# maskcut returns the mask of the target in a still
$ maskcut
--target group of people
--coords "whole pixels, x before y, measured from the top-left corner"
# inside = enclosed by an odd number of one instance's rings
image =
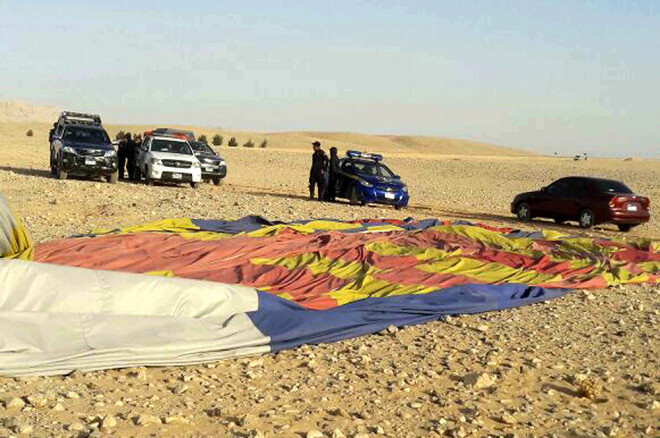
[[[312,163],[310,171],[309,182],[309,186],[310,200],[315,199],[315,191],[317,192],[318,200],[334,202],[336,195],[336,188],[338,179],[341,175],[341,171],[339,165],[339,160],[337,147],[330,147],[330,157],[322,150],[320,141],[316,141],[312,143],[313,147]]]
[[[127,172],[129,180],[136,180],[139,176],[139,172],[136,172],[136,162],[135,164],[136,149],[142,142],[141,136],[138,133],[133,139],[131,133],[126,133],[120,141],[118,145],[117,157],[118,159],[118,176],[121,180],[125,179],[125,172]]]

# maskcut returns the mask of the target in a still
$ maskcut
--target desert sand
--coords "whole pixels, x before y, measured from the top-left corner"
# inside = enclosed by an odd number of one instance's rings
[[[0,436],[95,436],[362,437],[379,435],[393,437],[547,437],[656,436],[660,427],[660,384],[659,349],[660,289],[656,286],[629,287],[576,292],[549,303],[501,312],[450,318],[423,326],[407,327],[328,345],[310,346],[276,354],[187,367],[111,370],[60,377],[0,378]],[[148,186],[125,182],[114,185],[99,181],[73,180],[59,181],[48,176],[48,122],[0,121],[0,192],[7,194],[36,241],[43,241],[103,227],[114,227],[169,217],[217,218],[234,219],[253,213],[280,220],[332,217],[341,219],[427,217],[454,218],[518,226],[508,208],[515,193],[535,189],[565,175],[593,175],[621,179],[637,192],[651,197],[652,221],[624,235],[610,225],[585,232],[589,235],[659,237],[660,162],[651,160],[593,159],[579,162],[461,140],[326,133],[260,133],[198,128],[196,134],[223,134],[224,144],[216,149],[228,162],[229,173],[224,186]],[[317,138],[328,146],[384,152],[387,162],[411,188],[412,206],[402,211],[375,206],[359,207],[306,200],[310,142]],[[537,221],[522,228],[551,228],[574,234],[586,233],[576,227]],[[138,132],[154,126],[107,126],[112,135],[120,130]],[[241,146],[249,137],[256,143],[268,139],[267,149],[248,149]],[[239,148],[226,147],[229,137],[237,136]],[[34,137],[25,137],[26,130],[34,129]]]

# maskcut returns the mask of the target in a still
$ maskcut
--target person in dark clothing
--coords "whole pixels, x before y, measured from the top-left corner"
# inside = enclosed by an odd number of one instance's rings
[[[336,186],[341,173],[339,166],[338,152],[336,147],[330,147],[329,173],[328,185],[326,189],[326,199],[331,202],[335,202],[336,192]]]
[[[120,143],[118,149],[118,175],[119,179],[125,179],[124,174],[126,168],[127,160],[129,165],[129,178],[132,173],[130,165],[132,162],[134,165],[134,144],[131,137],[131,133],[126,133],[125,137]]]
[[[135,181],[136,179],[136,149],[140,146],[141,142],[141,138],[139,135],[135,135],[134,139],[130,141],[127,145],[127,166],[126,164],[128,175],[130,180]]]
[[[324,199],[325,191],[325,187],[324,172],[327,168],[328,159],[326,154],[321,148],[320,142],[316,141],[312,143],[314,151],[312,158],[312,165],[310,171],[309,183],[310,199],[314,199],[315,186],[318,190],[318,200],[321,201]]]

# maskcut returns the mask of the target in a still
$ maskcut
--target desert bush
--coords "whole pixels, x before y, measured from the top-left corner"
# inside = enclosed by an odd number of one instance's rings
[[[259,148],[266,148],[268,143],[268,142],[265,138],[260,144]]]
[[[217,134],[213,137],[212,141],[213,145],[217,146],[221,146],[223,142],[223,138],[221,135]]]
[[[238,145],[238,143],[235,137],[231,137],[231,138],[228,143],[228,146],[233,147],[237,147]]]
[[[255,144],[253,143],[251,139],[249,139],[243,146],[247,148],[254,148]]]
[[[32,137],[33,135],[33,130],[29,129],[26,133],[27,138],[28,137]]]
[[[198,137],[198,141],[204,143],[204,144],[208,144],[208,140],[206,135],[201,135]]]

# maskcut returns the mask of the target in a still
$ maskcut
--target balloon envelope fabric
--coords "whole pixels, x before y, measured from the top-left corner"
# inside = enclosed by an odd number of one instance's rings
[[[461,285],[526,285],[545,289],[600,288],[618,284],[659,282],[660,257],[658,242],[646,238],[627,242],[598,238],[569,236],[557,231],[524,232],[462,221],[416,220],[367,220],[361,221],[315,220],[286,223],[272,222],[258,216],[250,216],[236,221],[170,219],[123,229],[107,230],[37,245],[35,261],[95,269],[151,274],[250,286],[313,310],[327,310],[364,299],[426,294]]]
[[[554,231],[528,232],[460,221],[370,220],[356,221],[320,220],[280,223],[257,217],[247,217],[237,221],[170,219],[122,229],[104,230],[36,245],[33,261],[0,259],[0,375],[63,374],[75,369],[90,370],[143,365],[182,365],[275,351],[304,344],[331,342],[382,330],[390,325],[419,324],[449,315],[501,310],[561,297],[572,288],[596,288],[625,283],[658,283],[658,242],[647,239],[624,241],[570,236]]]

